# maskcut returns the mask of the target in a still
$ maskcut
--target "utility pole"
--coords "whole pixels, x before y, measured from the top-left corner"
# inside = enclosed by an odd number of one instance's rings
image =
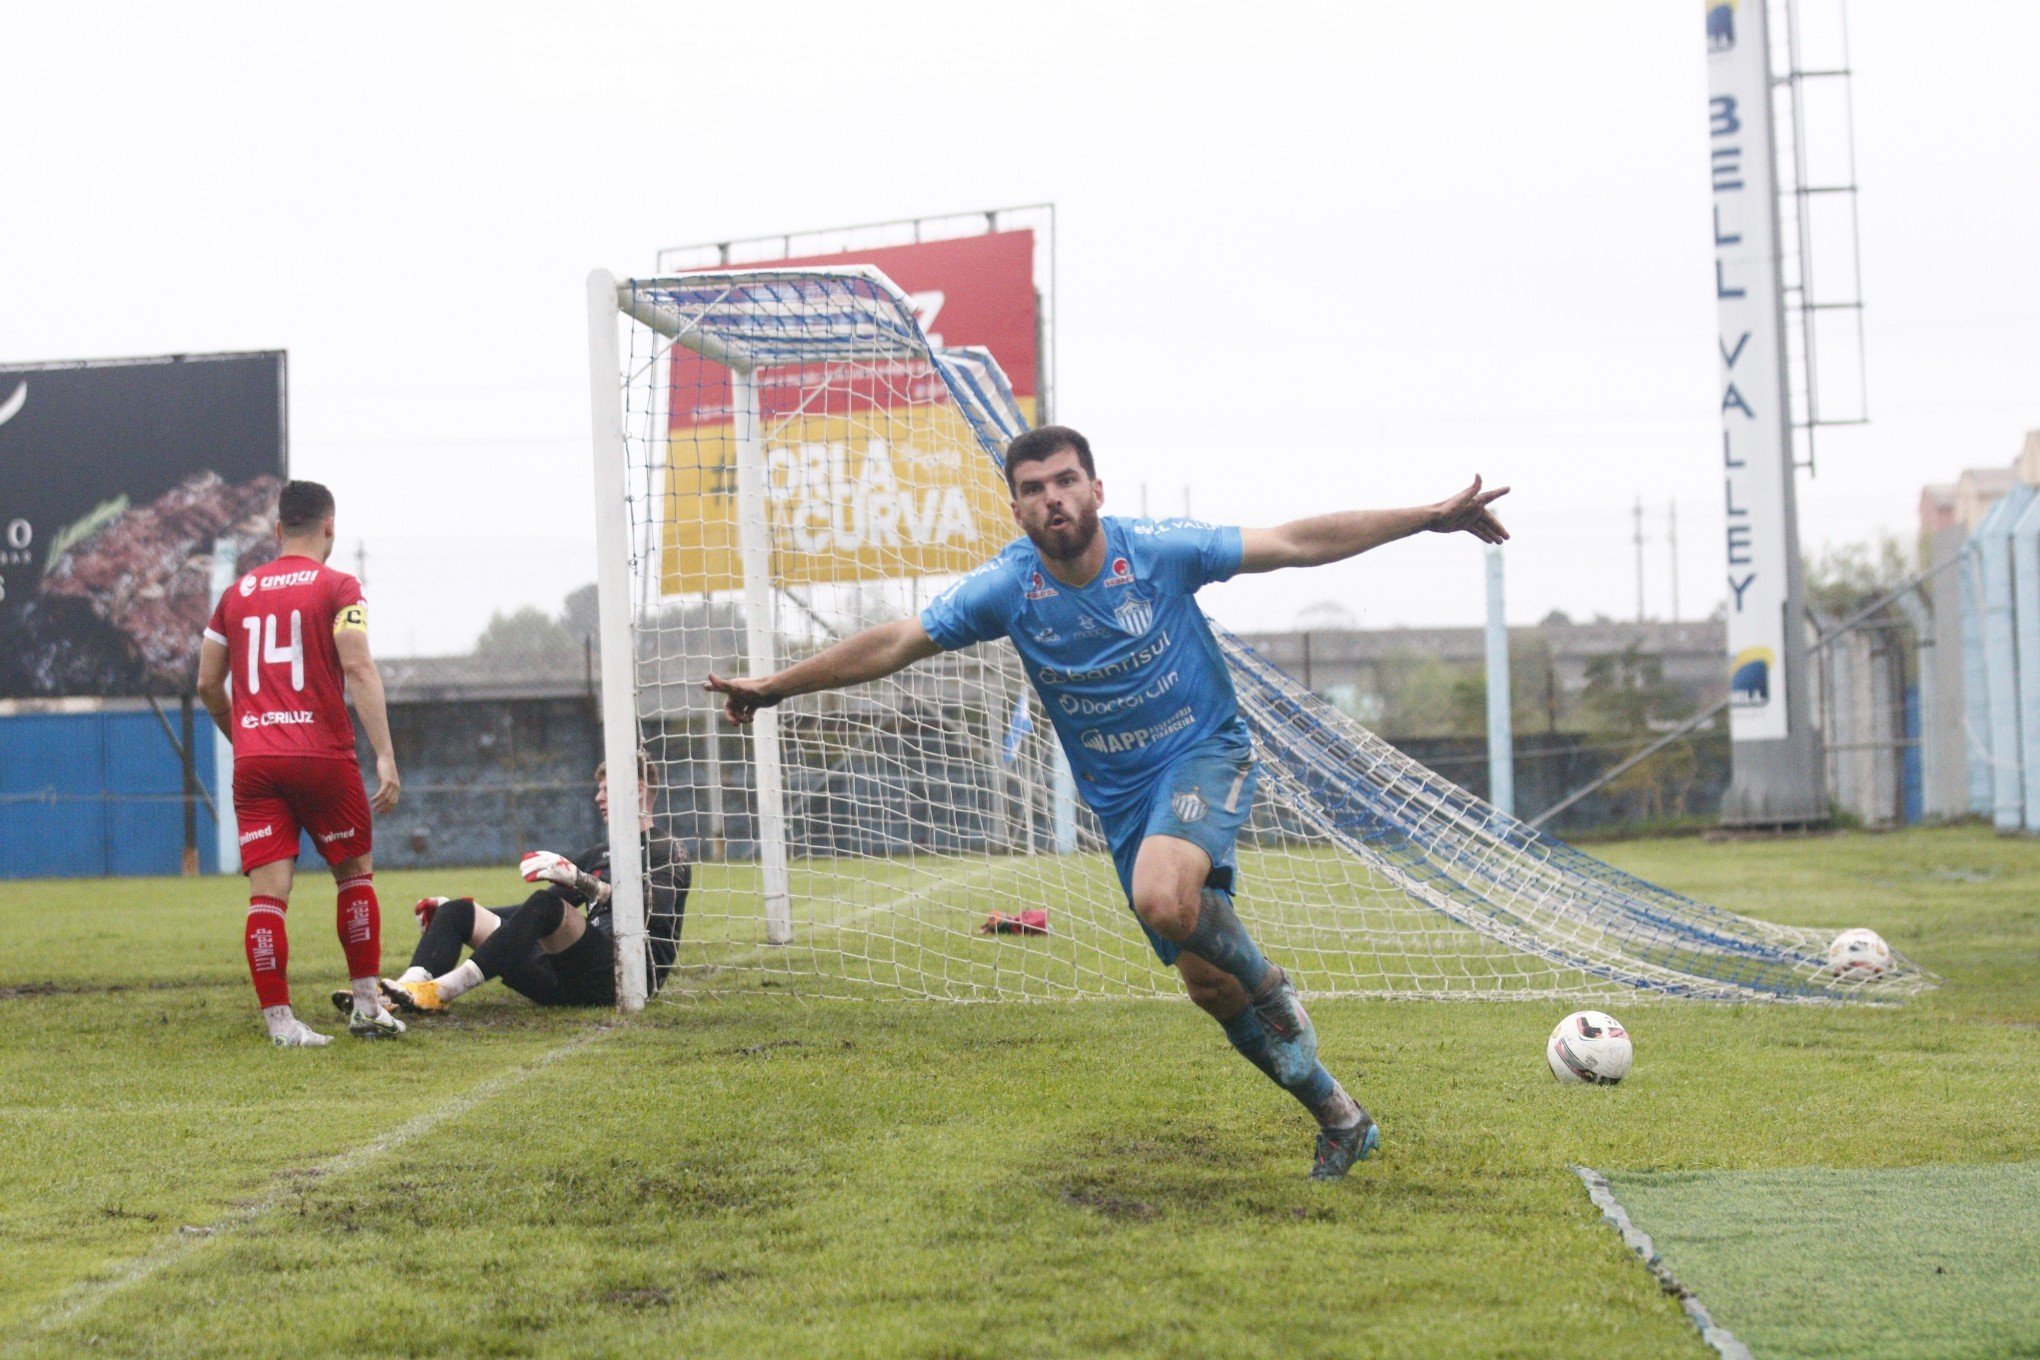
[[[355,556],[356,572],[354,573],[360,586],[365,590],[367,585],[365,540],[357,540],[357,546]]]
[[[1636,615],[1638,624],[1644,623],[1646,616],[1644,582],[1644,558],[1643,507],[1640,494],[1637,494],[1633,509],[1633,539],[1635,554]]]
[[[1668,505],[1668,534],[1671,593],[1671,619],[1675,625],[1681,618],[1676,502],[1674,498]]]

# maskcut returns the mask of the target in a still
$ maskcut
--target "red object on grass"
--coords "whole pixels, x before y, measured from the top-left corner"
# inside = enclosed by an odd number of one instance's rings
[[[1048,916],[1046,909],[1033,909],[1011,915],[994,911],[980,928],[980,933],[991,934],[1007,934],[1045,935],[1049,933]]]

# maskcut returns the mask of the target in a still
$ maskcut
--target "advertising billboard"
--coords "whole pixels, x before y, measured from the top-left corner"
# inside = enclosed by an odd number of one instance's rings
[[[1762,0],[1709,0],[1706,9],[1709,85],[1710,182],[1717,310],[1722,463],[1725,488],[1730,718],[1733,741],[1776,740],[1790,735],[1785,628],[1798,624],[1789,618],[1786,484],[1792,473],[1782,330],[1767,48]]]
[[[285,359],[282,351],[54,364],[0,365],[0,698],[127,697],[188,693],[194,681],[198,642],[210,609],[214,545],[225,539],[242,573],[272,557],[274,503],[287,469]]]
[[[1006,497],[935,372],[880,365],[828,374],[825,409],[816,404],[817,374],[764,370],[756,377],[763,425],[766,499],[775,583],[802,585],[959,573],[973,568],[1015,534]],[[1030,424],[1038,411],[1041,363],[1032,230],[1015,230],[839,254],[770,261],[772,266],[867,264],[880,268],[908,297],[934,345],[987,347],[1003,367]],[[736,457],[728,370],[678,348],[670,359],[661,578],[665,594],[733,589],[741,585],[736,518]]]

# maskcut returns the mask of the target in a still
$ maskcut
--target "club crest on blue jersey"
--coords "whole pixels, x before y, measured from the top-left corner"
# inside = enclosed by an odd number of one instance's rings
[[[1184,823],[1194,823],[1206,816],[1207,806],[1198,789],[1193,789],[1176,792],[1171,798],[1171,809],[1178,821]]]
[[[1032,574],[1028,587],[1024,593],[1027,600],[1040,600],[1054,598],[1058,592],[1048,585],[1040,572],[1035,570]]]
[[[1151,602],[1133,595],[1120,604],[1114,612],[1114,618],[1122,631],[1135,636],[1144,636],[1155,620]]]
[[[1102,584],[1109,587],[1125,586],[1133,583],[1134,578],[1128,558],[1122,556],[1111,559],[1110,572]]]

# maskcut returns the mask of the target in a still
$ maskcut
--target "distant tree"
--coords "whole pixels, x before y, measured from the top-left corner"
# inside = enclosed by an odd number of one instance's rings
[[[1351,609],[1341,602],[1330,600],[1322,600],[1305,607],[1296,615],[1294,627],[1299,631],[1349,631],[1358,628],[1358,619]]]
[[[1838,545],[1826,545],[1804,564],[1807,602],[1815,612],[1838,618],[1856,612],[1906,582],[1915,572],[1916,551],[1909,551],[1897,536],[1882,530],[1871,539]]]
[[[599,639],[599,613],[598,586],[592,582],[569,593],[565,598],[559,622],[567,632],[577,638]]]
[[[1485,731],[1485,685],[1481,667],[1451,663],[1435,656],[1412,652],[1399,652],[1383,657],[1378,666],[1381,716],[1377,725],[1384,734],[1399,737],[1442,736],[1475,736]]]
[[[1678,687],[1664,682],[1662,657],[1642,650],[1640,643],[1632,642],[1622,650],[1590,657],[1586,663],[1577,721],[1590,732],[1643,742],[1659,725],[1691,716],[1694,704]],[[1697,758],[1691,740],[1682,740],[1662,749],[1614,779],[1606,786],[1609,796],[1629,805],[1625,816],[1649,818],[1683,814],[1698,775]]]
[[[1663,681],[1663,657],[1643,651],[1640,643],[1633,642],[1620,651],[1590,657],[1585,666],[1580,716],[1589,730],[1618,735],[1639,735],[1649,730],[1652,723],[1679,719],[1690,715],[1692,703],[1677,687]]]
[[[509,614],[495,611],[473,648],[474,656],[501,659],[547,654],[581,654],[584,645],[582,639],[572,633],[557,620],[536,607],[527,605]]]

